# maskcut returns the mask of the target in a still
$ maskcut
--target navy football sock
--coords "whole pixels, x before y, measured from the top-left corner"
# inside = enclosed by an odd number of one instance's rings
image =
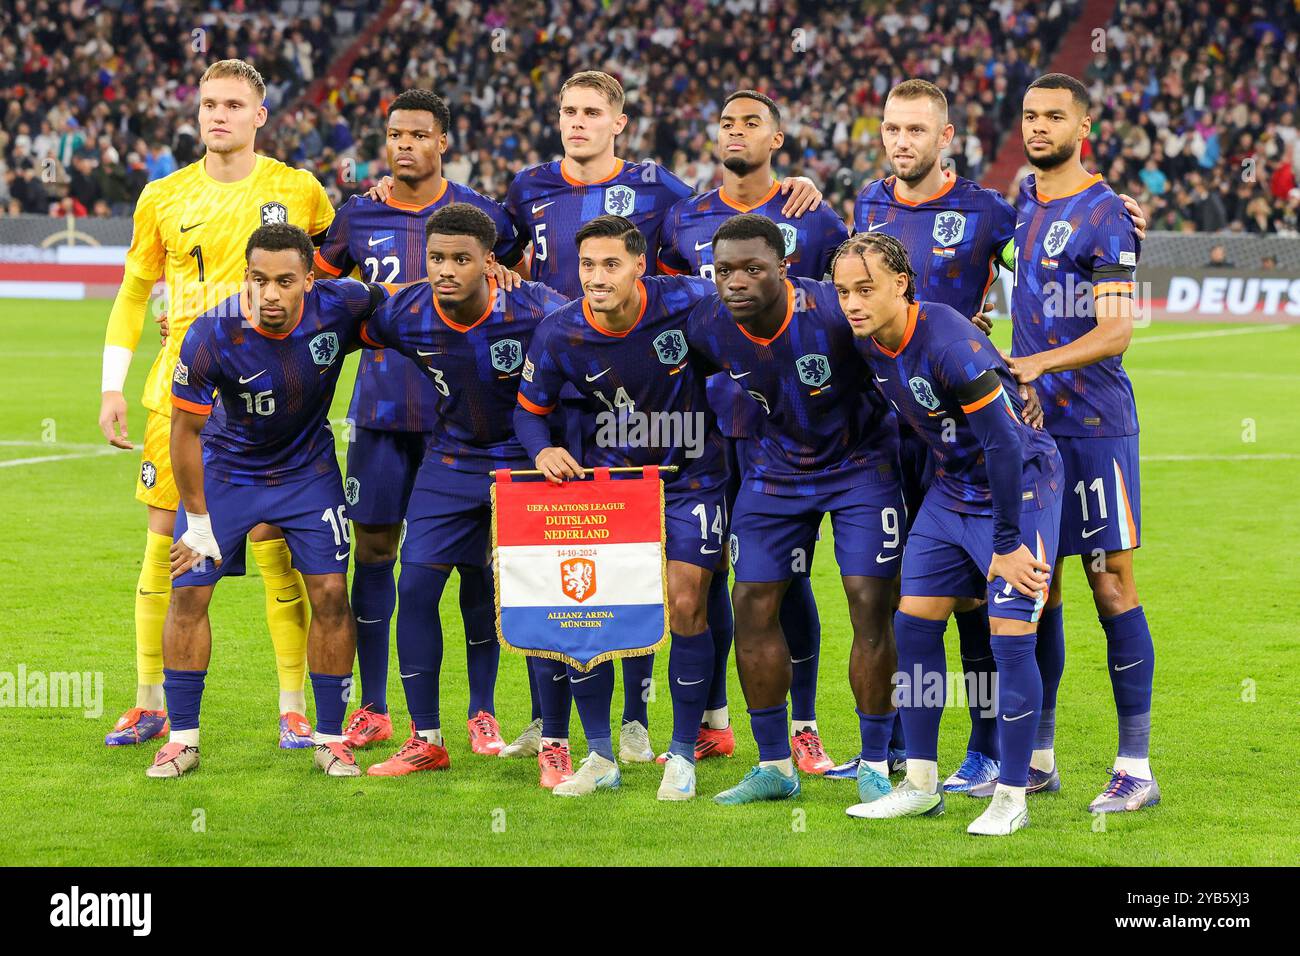
[[[654,654],[637,657],[623,658],[621,662],[624,700],[622,715],[622,723],[637,721],[649,728],[648,707],[648,699],[650,695],[650,686],[653,679]]]
[[[749,710],[752,732],[758,747],[760,761],[777,761],[791,758],[790,741],[788,734],[788,707],[784,703],[778,706]]]
[[[888,749],[906,751],[906,741],[901,713],[896,711],[891,735]]]
[[[1065,663],[1065,642],[1063,622],[1063,604],[1052,608],[1046,607],[1042,610],[1037,628],[1036,659],[1041,676],[1043,689],[1041,714],[1038,723],[1034,750],[1048,750],[1054,748],[1056,702]]]
[[[612,662],[606,661],[585,673],[569,667],[567,671],[572,694],[590,750],[609,760],[614,761],[610,715],[615,676]]]
[[[388,712],[387,689],[391,623],[396,604],[397,595],[393,572],[395,561],[364,563],[358,561],[355,566],[351,590],[351,604],[356,623],[356,649],[361,691],[361,704],[380,714]]]
[[[1001,756],[999,782],[1012,787],[1027,786],[1029,763],[1037,730],[1038,714],[1042,704],[1042,686],[1034,651],[1035,635],[992,635],[991,645],[997,664],[999,700],[998,704]]]
[[[710,629],[696,635],[684,636],[673,632],[669,656],[668,677],[673,710],[673,730],[669,752],[681,755],[694,764],[695,743],[707,700],[714,661],[714,653]]]
[[[439,611],[439,603],[450,572],[422,564],[407,564],[402,567],[398,584],[400,598],[397,627],[397,644],[399,668],[409,712],[418,731],[440,729],[439,698],[440,669],[443,653],[443,637]]]
[[[947,622],[922,619],[897,611],[895,615],[894,624],[900,680],[895,692],[905,733],[907,755],[910,759],[936,761],[939,731],[947,684],[947,674],[943,638]]]
[[[322,735],[341,736],[343,732],[342,724],[346,713],[346,706],[351,694],[352,674],[334,675],[311,672],[310,676],[316,710],[316,731]]]
[[[460,578],[459,600],[465,631],[469,695],[468,718],[482,711],[495,714],[494,693],[499,664],[500,648],[496,633],[494,580],[491,566],[481,567],[459,566],[458,570]]]
[[[861,746],[860,757],[863,761],[882,762],[887,760],[890,736],[895,722],[896,713],[894,711],[881,715],[866,714],[855,708],[859,721]]]
[[[992,699],[996,689],[996,667],[990,645],[990,635],[987,608],[982,606],[973,610],[955,614],[960,641],[960,653],[965,681],[971,727],[968,743],[968,750],[983,754],[996,761],[999,755],[996,700]]]
[[[164,668],[163,686],[168,717],[171,731],[194,730],[198,728],[201,703],[205,685],[206,670],[176,670]]]
[[[1119,721],[1119,740],[1118,755],[1122,757],[1148,758],[1151,723],[1151,704],[1154,669],[1154,646],[1143,608],[1139,606],[1117,616],[1099,619],[1106,634],[1108,668]]]
[[[541,701],[538,688],[536,668],[536,658],[530,656],[526,658],[526,667],[529,686],[531,707],[531,721],[541,720]]]
[[[728,661],[734,637],[734,617],[728,586],[728,577],[724,572],[714,573],[709,589],[707,603],[707,619],[712,638],[714,654],[713,671],[705,710],[717,710],[727,706]]]
[[[542,736],[548,739],[567,739],[569,735],[570,719],[573,699],[568,676],[568,666],[563,662],[545,658],[529,657],[537,684],[538,705],[543,723]]]
[[[792,578],[779,610],[779,620],[789,648],[791,660],[791,683],[790,690],[791,714],[795,724],[816,720],[816,699],[821,633],[820,622],[810,578],[805,575]]]

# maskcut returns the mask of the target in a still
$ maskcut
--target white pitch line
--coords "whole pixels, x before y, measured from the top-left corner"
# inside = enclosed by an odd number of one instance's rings
[[[1275,453],[1271,454],[1211,455],[1140,455],[1140,462],[1250,462],[1273,461],[1295,461],[1300,460],[1300,454],[1284,453]]]
[[[79,453],[67,455],[56,455],[6,460],[0,461],[0,468],[70,460],[97,457],[112,454],[111,450],[105,449],[99,451]]]
[[[1134,337],[1131,341],[1130,345],[1142,343],[1195,340],[1239,335],[1278,332],[1293,328],[1293,326],[1284,324],[1249,326],[1247,327],[1161,335]]]

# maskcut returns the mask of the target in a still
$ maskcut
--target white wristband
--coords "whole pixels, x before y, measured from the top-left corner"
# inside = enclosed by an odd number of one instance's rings
[[[102,367],[102,392],[123,392],[133,354],[131,350],[122,346],[106,345],[104,349]]]

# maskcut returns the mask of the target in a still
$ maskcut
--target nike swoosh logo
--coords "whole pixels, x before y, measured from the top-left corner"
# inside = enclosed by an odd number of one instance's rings
[[[733,372],[728,371],[730,378],[737,381],[753,373],[751,372],[744,372],[738,375]]]
[[[883,227],[889,223],[886,222],[879,222],[881,223],[876,223],[869,226],[867,231],[872,232]]]
[[[874,376],[874,381],[877,383],[885,383],[890,380],[886,378],[881,378],[877,376]]]
[[[708,548],[704,546],[701,546],[700,551],[701,554],[710,554],[717,553],[719,549],[717,548]]]
[[[532,215],[538,215],[541,211],[554,204],[555,200],[541,204],[534,204],[532,208]]]
[[[143,596],[147,596],[156,595],[167,593],[166,591],[147,591],[143,589],[138,589],[138,593]]]
[[[335,557],[336,561],[342,561],[347,559],[349,555],[349,551],[345,551],[341,552],[336,552]]]
[[[712,240],[702,243],[696,243],[694,247],[696,251],[699,251],[706,248],[710,247],[712,243]]]
[[[580,678],[578,677],[570,677],[570,683],[577,683],[585,681],[590,679],[597,675],[593,673]]]
[[[567,677],[567,673],[561,673],[554,676],[552,681],[559,681],[564,679]]]
[[[381,623],[383,619],[363,619],[358,617],[356,619],[357,623],[364,624],[372,624]]]
[[[1102,526],[1091,530],[1085,530],[1081,533],[1081,537],[1085,539],[1103,530],[1109,526]]]
[[[427,351],[422,351],[417,349],[417,355],[424,357],[436,355],[443,354],[443,350]]]
[[[879,553],[875,557],[876,563],[883,564],[896,559],[901,556],[897,554],[888,557],[884,557]]]
[[[612,367],[609,367],[593,376],[591,375],[586,375],[585,378],[588,383],[593,382],[600,378],[610,371]]]
[[[182,234],[200,226],[203,225],[203,220],[199,223],[188,226],[180,225],[180,231]]]
[[[801,659],[791,659],[791,664],[798,664],[806,662],[811,660],[818,655],[813,654]]]
[[[704,683],[704,679],[701,679],[689,682],[683,681],[680,677],[677,679],[677,683],[682,686],[693,686]]]
[[[1127,665],[1121,666],[1115,665],[1113,669],[1117,672],[1126,670],[1136,666],[1141,663],[1143,663],[1144,659],[1140,659],[1140,660]]]
[[[490,638],[479,641],[469,641],[467,642],[469,646],[479,646],[488,643],[492,640]]]
[[[1002,718],[1004,721],[1011,722],[1019,720],[1030,715],[1034,711],[1030,710],[1015,717],[1009,717],[1004,714]]]
[[[403,679],[407,679],[415,677],[419,675],[419,672],[415,672],[411,674],[405,674],[399,672],[399,677]]]
[[[1015,227],[1017,229],[1021,226],[1025,224],[1025,221],[1017,221]]]
[[[276,599],[277,603],[287,604],[292,603],[300,599],[296,598],[291,598],[285,599],[277,596]]]
[[[384,236],[376,238],[372,236],[368,240],[368,246],[373,247],[378,244],[389,241],[395,238],[394,236]]]
[[[252,381],[262,375],[267,371],[265,369],[246,377],[241,376],[238,380],[240,385],[246,384]]]
[[[1015,599],[1016,595],[1003,595],[999,594],[994,596],[994,600],[995,604],[999,604],[1006,603]]]

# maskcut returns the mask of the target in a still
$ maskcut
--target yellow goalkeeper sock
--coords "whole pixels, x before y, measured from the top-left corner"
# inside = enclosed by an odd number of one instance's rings
[[[293,568],[289,548],[283,538],[252,542],[252,551],[264,581],[267,621],[276,656],[281,696],[281,712],[292,711],[302,713],[305,706],[305,683],[307,638],[310,609],[302,576]]]
[[[164,706],[162,685],[163,678],[162,635],[171,592],[170,563],[170,548],[172,541],[170,536],[148,531],[135,600],[136,651],[138,682],[136,706],[151,710],[161,710]]]

